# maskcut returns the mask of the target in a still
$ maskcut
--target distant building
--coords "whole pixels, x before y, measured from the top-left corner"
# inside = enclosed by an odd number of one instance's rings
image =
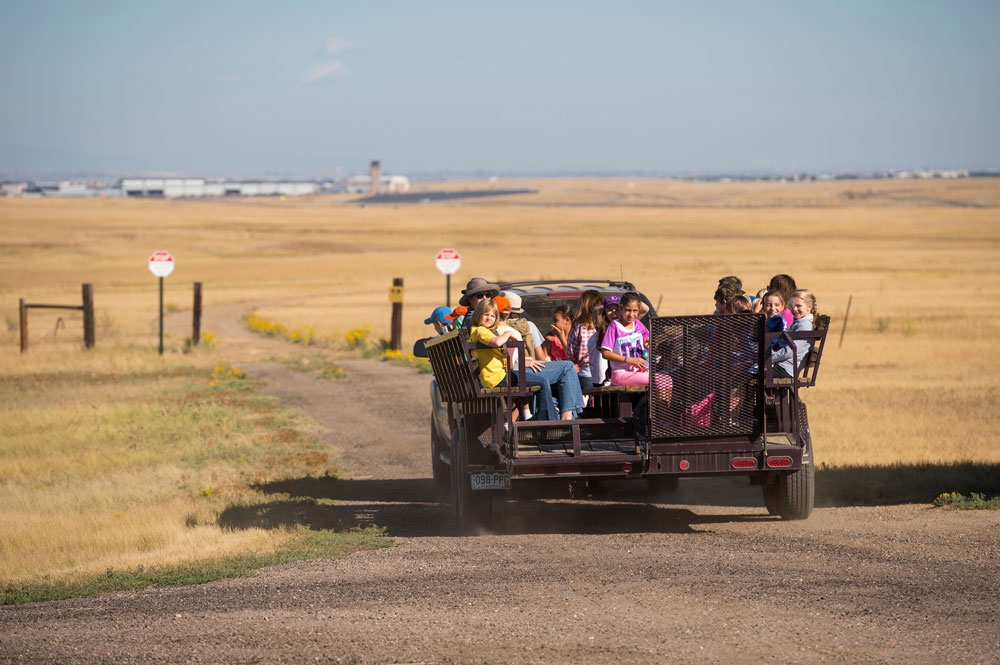
[[[10,182],[0,184],[0,196],[8,197],[21,196],[27,191],[29,184],[25,182]]]
[[[379,179],[378,193],[404,193],[410,191],[410,182],[408,177],[399,175],[381,175]],[[368,193],[373,191],[372,186],[372,179],[371,175],[359,175],[350,177],[347,182],[346,191],[349,193]]]
[[[291,181],[229,181],[209,182],[201,178],[123,178],[120,186],[122,196],[136,198],[174,198],[228,196],[297,196],[315,194],[321,190],[321,184],[313,182]]]

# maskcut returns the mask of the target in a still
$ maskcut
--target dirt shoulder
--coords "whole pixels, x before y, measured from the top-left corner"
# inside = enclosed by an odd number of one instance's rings
[[[809,663],[998,663],[1000,652],[1000,513],[946,511],[921,505],[820,508],[805,522],[784,522],[766,516],[757,489],[719,481],[683,481],[680,493],[656,503],[636,486],[612,485],[595,497],[571,499],[559,492],[501,503],[491,532],[465,536],[453,529],[449,507],[435,502],[428,451],[428,376],[374,361],[345,360],[346,379],[321,382],[267,359],[289,345],[251,335],[239,323],[240,306],[206,310],[221,319],[211,327],[266,391],[320,423],[346,474],[343,480],[290,483],[287,489],[301,495],[337,498],[334,511],[363,523],[384,524],[400,546],[328,560],[267,568],[256,578],[0,609],[0,662],[163,662],[525,663],[774,662]]]

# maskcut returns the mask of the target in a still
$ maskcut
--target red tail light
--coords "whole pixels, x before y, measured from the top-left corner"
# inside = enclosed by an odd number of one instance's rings
[[[753,469],[757,468],[757,462],[755,458],[735,458],[730,462],[733,469]]]
[[[792,466],[792,458],[787,456],[775,456],[767,458],[766,463],[769,468],[782,468]]]

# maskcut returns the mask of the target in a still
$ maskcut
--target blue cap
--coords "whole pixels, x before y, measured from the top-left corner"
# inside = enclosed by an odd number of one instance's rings
[[[434,309],[430,317],[423,322],[428,325],[437,322],[443,325],[448,325],[452,322],[445,319],[446,316],[452,314],[452,309],[445,306],[441,306]]]

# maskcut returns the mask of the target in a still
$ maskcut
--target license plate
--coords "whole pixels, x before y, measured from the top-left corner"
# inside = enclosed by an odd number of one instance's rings
[[[505,490],[510,489],[510,477],[508,471],[474,471],[470,473],[471,490]]]

